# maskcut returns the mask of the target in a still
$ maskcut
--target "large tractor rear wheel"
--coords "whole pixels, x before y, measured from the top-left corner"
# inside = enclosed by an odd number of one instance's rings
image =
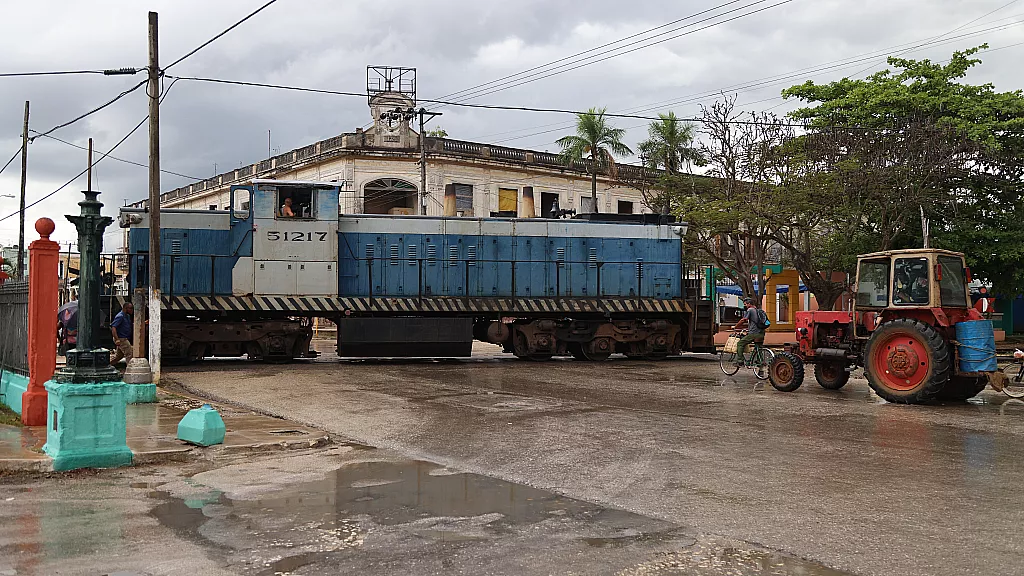
[[[820,386],[829,390],[837,390],[846,385],[850,377],[850,373],[846,371],[846,363],[838,361],[823,361],[815,364],[815,377]]]
[[[911,319],[898,319],[883,324],[874,330],[865,348],[865,374],[872,389],[882,398],[892,403],[920,404],[935,399],[949,380],[951,368],[949,346],[940,334],[930,325]]]
[[[985,389],[988,383],[988,379],[984,376],[980,377],[966,376],[952,376],[937,396],[938,399],[943,401],[958,402],[964,401],[975,396]]]

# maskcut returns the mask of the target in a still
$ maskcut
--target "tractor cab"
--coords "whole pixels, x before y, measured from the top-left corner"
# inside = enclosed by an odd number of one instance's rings
[[[935,309],[968,310],[968,294],[969,270],[965,267],[963,254],[943,250],[927,249],[923,250],[900,250],[874,253],[860,256],[858,260],[855,310],[862,312],[882,312],[886,310]]]

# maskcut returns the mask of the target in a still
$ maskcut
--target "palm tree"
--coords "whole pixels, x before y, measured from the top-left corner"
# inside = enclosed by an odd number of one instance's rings
[[[625,130],[611,126],[605,119],[606,108],[590,108],[587,112],[579,114],[577,118],[576,134],[560,138],[555,142],[562,148],[561,157],[567,166],[580,161],[587,161],[588,170],[591,174],[593,210],[598,212],[597,193],[597,175],[599,171],[606,171],[613,176],[615,172],[615,163],[613,155],[627,156],[632,154],[632,150],[620,140],[625,134]]]
[[[685,166],[688,172],[691,165],[703,165],[703,159],[699,149],[693,146],[695,131],[695,125],[681,121],[671,110],[668,114],[659,114],[659,120],[652,122],[649,127],[649,137],[638,146],[647,169],[663,169],[670,177],[676,175]],[[671,209],[671,196],[667,190],[663,194],[663,213],[668,214]]]

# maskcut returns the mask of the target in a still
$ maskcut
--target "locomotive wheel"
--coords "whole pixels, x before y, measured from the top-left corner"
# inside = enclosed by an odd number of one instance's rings
[[[517,331],[514,336],[514,354],[517,358],[534,361],[543,361],[550,360],[553,354],[547,353],[530,353],[527,336],[521,332]]]
[[[843,362],[830,361],[817,363],[814,371],[816,380],[821,387],[830,390],[837,390],[846,385],[851,374],[845,370],[846,366]]]
[[[776,389],[783,392],[789,392],[794,391],[802,385],[804,379],[805,371],[804,363],[800,357],[791,352],[782,352],[777,354],[769,367],[769,380],[772,386]]]
[[[609,338],[597,338],[582,346],[582,351],[585,357],[589,360],[598,362],[607,360],[614,350],[614,344]]]
[[[952,376],[947,383],[939,393],[937,397],[940,401],[959,402],[964,401],[975,396],[985,389],[988,383],[988,379],[984,377]]]
[[[936,330],[928,324],[912,319],[898,319],[884,324],[874,330],[865,348],[865,374],[872,389],[881,397],[889,402],[913,404],[928,402],[936,397],[950,379],[950,356],[948,344]]]

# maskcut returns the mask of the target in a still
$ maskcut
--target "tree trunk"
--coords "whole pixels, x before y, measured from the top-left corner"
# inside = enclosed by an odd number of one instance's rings
[[[595,213],[599,212],[597,198],[597,172],[595,167],[592,173],[592,194],[593,212]]]

